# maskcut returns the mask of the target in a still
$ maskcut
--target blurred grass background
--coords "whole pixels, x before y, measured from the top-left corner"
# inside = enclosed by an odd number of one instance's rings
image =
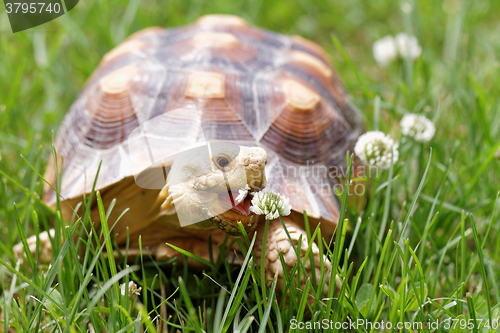
[[[103,56],[131,33],[152,26],[171,27],[194,22],[201,15],[211,13],[238,14],[254,25],[288,34],[298,34],[315,41],[325,48],[354,103],[365,118],[366,130],[378,128],[396,138],[400,138],[399,121],[405,112],[421,113],[436,121],[437,134],[428,146],[402,144],[402,159],[394,172],[397,176],[387,208],[389,219],[398,223],[403,219],[424,171],[431,145],[433,149],[431,168],[411,222],[411,239],[418,241],[432,211],[440,214],[419,254],[420,261],[430,267],[426,274],[430,287],[429,296],[450,295],[454,289],[455,253],[439,257],[447,268],[440,272],[433,271],[436,259],[433,255],[450,244],[460,224],[460,214],[463,210],[474,214],[480,235],[488,237],[484,250],[492,265],[498,266],[500,255],[499,221],[498,216],[492,216],[496,195],[500,188],[500,163],[492,157],[500,139],[500,76],[498,59],[500,52],[500,0],[474,0],[371,1],[351,0],[299,1],[258,0],[238,2],[217,1],[110,1],[82,0],[71,12],[47,24],[16,34],[11,34],[5,9],[0,9],[0,168],[2,182],[0,188],[0,249],[8,259],[11,246],[19,241],[13,203],[15,202],[25,230],[30,230],[31,211],[43,209],[33,196],[41,192],[42,182],[19,155],[23,154],[38,171],[43,171],[49,156],[52,137],[70,106]],[[413,63],[397,62],[386,68],[379,67],[372,57],[372,44],[376,39],[406,31],[417,36],[424,53]],[[383,194],[385,190],[374,196],[372,215],[364,215],[359,238],[373,236],[370,229],[378,230],[381,215],[385,212]],[[363,282],[371,282],[372,270],[378,259],[376,251],[370,251],[372,245],[356,244],[354,251],[362,262],[363,254],[373,257],[362,277]],[[378,94],[382,98],[380,126],[374,122],[374,100]],[[473,291],[481,277],[471,272],[468,288]],[[332,35],[338,39],[349,58],[344,57],[332,40]],[[467,264],[472,262],[474,243],[470,237],[467,244],[471,257],[467,257]],[[491,281],[498,281],[500,271],[491,270]],[[41,213],[42,224],[49,225],[51,220]],[[497,295],[491,297],[499,304],[498,286],[494,285]],[[7,281],[0,281],[0,289],[8,288]],[[493,224],[491,233],[487,230],[491,218]],[[356,215],[350,215],[352,225],[357,219]],[[436,207],[431,207],[437,193]]]

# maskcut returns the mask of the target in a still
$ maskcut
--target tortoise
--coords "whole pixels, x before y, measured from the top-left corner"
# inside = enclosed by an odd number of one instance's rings
[[[352,149],[361,131],[360,120],[349,106],[347,95],[325,52],[318,44],[298,36],[286,36],[252,26],[241,18],[229,15],[206,15],[190,25],[167,29],[155,27],[136,32],[106,55],[65,117],[56,139],[55,146],[61,180],[60,195],[68,203],[62,205],[63,218],[70,220],[74,209],[84,194],[89,194],[100,166],[95,188],[99,190],[106,208],[116,198],[116,204],[109,218],[112,224],[126,208],[130,209],[115,226],[116,244],[125,246],[128,230],[130,237],[129,254],[138,248],[138,236],[156,260],[175,258],[182,261],[182,255],[166,244],[170,243],[209,261],[208,238],[212,239],[214,257],[227,234],[238,237],[240,221],[248,233],[257,232],[255,254],[262,257],[262,244],[266,241],[266,278],[271,278],[277,273],[281,280],[284,272],[277,253],[282,250],[288,269],[298,261],[280,219],[270,220],[267,240],[263,238],[263,219],[249,210],[251,194],[236,203],[232,194],[239,188],[251,191],[270,190],[288,197],[293,212],[282,219],[295,246],[302,234],[301,257],[308,248],[303,212],[307,212],[312,229],[319,225],[326,240],[333,235],[339,216],[340,204],[334,190],[345,167],[346,152]],[[180,208],[189,215],[192,209],[203,215],[184,227],[179,215]],[[44,202],[55,208],[57,195],[52,186],[44,186]],[[54,235],[53,230],[40,235],[45,260],[50,259],[49,234]],[[45,179],[53,186],[56,181],[55,158],[49,164]],[[317,244],[312,244],[316,267],[319,271],[320,255]],[[92,208],[92,219],[97,226],[99,218],[96,202]],[[149,141],[146,148],[134,144],[133,138]],[[231,203],[220,199],[220,193],[230,195]],[[208,159],[191,160],[199,154],[208,154]],[[188,265],[195,267],[201,263],[188,258]],[[219,207],[219,214],[209,210],[210,205]],[[190,158],[181,158],[184,151],[191,151]],[[23,250],[21,244],[14,249],[19,256]],[[30,247],[35,245],[34,236],[29,239]],[[326,268],[332,266],[325,257]],[[158,169],[161,181],[158,187]],[[151,131],[143,131],[146,125]]]

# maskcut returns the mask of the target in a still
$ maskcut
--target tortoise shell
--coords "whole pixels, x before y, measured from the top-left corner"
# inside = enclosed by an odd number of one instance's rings
[[[339,203],[333,190],[340,170],[345,170],[345,155],[360,134],[359,120],[347,104],[347,98],[342,85],[331,66],[326,53],[320,46],[299,36],[286,36],[254,27],[239,17],[224,15],[202,16],[195,24],[169,29],[151,28],[135,33],[106,55],[67,115],[59,131],[55,145],[62,175],[60,193],[64,199],[77,198],[91,191],[95,176],[102,160],[96,188],[101,189],[111,186],[134,174],[129,158],[141,160],[140,156],[130,156],[127,140],[132,131],[149,120],[173,110],[194,104],[201,113],[200,125],[207,141],[232,141],[240,145],[263,147],[267,153],[266,175],[268,188],[288,197],[293,210],[302,213],[305,209],[310,217],[336,224],[339,214]],[[174,111],[164,133],[171,139],[155,148],[162,150],[164,156],[179,153],[191,142],[200,141],[199,132],[185,126],[190,119]],[[49,205],[55,205],[56,193],[47,186],[43,197]],[[50,183],[55,184],[54,160],[46,176]]]

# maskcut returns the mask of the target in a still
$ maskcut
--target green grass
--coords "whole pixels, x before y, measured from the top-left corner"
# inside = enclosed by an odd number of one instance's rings
[[[319,321],[325,319],[338,321],[359,320],[417,323],[440,320],[439,327],[427,331],[447,332],[445,320],[498,319],[500,315],[500,201],[500,162],[493,156],[500,143],[500,76],[499,68],[500,2],[492,0],[411,1],[414,10],[406,14],[397,1],[251,1],[245,2],[209,1],[84,1],[68,14],[40,27],[16,34],[10,33],[4,9],[0,10],[0,255],[0,331],[81,332],[91,323],[96,332],[189,331],[291,332],[290,320]],[[43,174],[51,149],[52,137],[63,117],[103,55],[131,33],[151,25],[174,26],[194,21],[199,15],[216,12],[238,14],[254,24],[288,34],[300,34],[321,44],[328,52],[368,130],[379,129],[400,140],[400,159],[391,169],[367,180],[371,190],[369,201],[360,213],[348,200],[344,200],[345,212],[331,249],[326,239],[320,245],[336,268],[341,284],[339,292],[330,282],[329,298],[321,300],[319,287],[334,277],[322,273],[317,282],[310,280],[304,290],[297,289],[298,278],[291,274],[284,280],[290,296],[284,298],[276,291],[276,279],[268,286],[251,251],[253,239],[243,239],[238,242],[244,255],[244,269],[227,263],[225,250],[202,272],[193,272],[176,263],[143,261],[128,265],[104,255],[112,250],[112,239],[98,246],[91,240],[76,248],[71,235],[90,231],[89,215],[68,222],[69,228],[65,228],[59,214],[48,210],[39,198],[44,183],[38,174]],[[414,63],[397,62],[384,69],[375,64],[370,50],[375,39],[405,31],[416,34],[424,52]],[[27,237],[55,225],[65,242],[55,242],[51,267],[43,266],[30,257],[23,265],[15,262],[11,247]],[[405,112],[422,113],[436,122],[437,132],[431,143],[423,145],[401,137],[398,123]],[[143,288],[140,296],[121,295],[118,285],[132,280]],[[308,238],[322,240],[320,230],[308,230]],[[105,222],[110,207],[101,207],[101,223]],[[291,273],[304,274],[302,264]],[[116,221],[107,221],[107,235]],[[308,302],[308,294],[316,295],[316,301]]]

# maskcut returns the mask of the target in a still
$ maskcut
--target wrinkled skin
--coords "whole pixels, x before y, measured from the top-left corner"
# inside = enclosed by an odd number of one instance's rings
[[[238,225],[240,221],[248,233],[255,228],[258,220],[257,216],[248,210],[250,204],[248,195],[244,200],[237,201],[238,191],[248,185],[251,191],[259,191],[265,187],[265,175],[266,153],[262,148],[254,147],[238,147],[233,144],[223,146],[211,144],[211,156],[193,153],[182,154],[175,159],[169,172],[166,185],[160,193],[161,200],[166,196],[161,208],[171,214],[176,212],[182,225],[198,223],[199,228],[205,227],[210,228],[214,224],[227,233],[233,235],[241,235]]]

